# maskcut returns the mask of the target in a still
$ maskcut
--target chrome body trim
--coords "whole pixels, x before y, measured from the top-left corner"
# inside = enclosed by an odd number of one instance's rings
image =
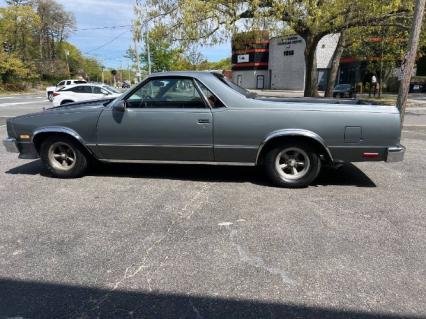
[[[387,153],[386,162],[398,162],[403,161],[406,149],[404,146],[400,145],[398,146],[392,147],[388,147],[387,149]]]
[[[100,143],[98,144],[86,144],[87,146],[92,147],[98,146],[103,147],[156,147],[173,148],[171,147],[178,148],[223,148],[228,149],[226,148],[233,149],[257,149],[259,146],[241,145],[201,145],[193,144],[195,145],[183,144],[145,144],[141,143],[141,144],[112,143]]]
[[[66,127],[58,126],[50,126],[46,127],[43,127],[35,130],[32,135],[31,140],[32,144],[33,143],[36,136],[42,133],[63,133],[71,136],[79,141],[87,151],[91,154],[93,154],[93,153],[87,146],[87,145],[83,139],[77,132],[72,129]]]
[[[258,164],[259,158],[262,150],[265,145],[271,140],[275,138],[281,137],[292,136],[296,136],[307,137],[312,139],[321,144],[325,150],[331,162],[335,161],[334,160],[332,155],[324,140],[317,134],[311,131],[302,129],[284,129],[282,130],[278,130],[273,132],[268,135],[260,145],[257,153],[256,160],[256,164]]]
[[[3,140],[3,144],[7,152],[14,153],[18,153],[20,152],[18,148],[17,143],[15,138],[12,138],[8,137]]]
[[[232,149],[258,149],[258,146],[242,145],[229,145],[231,144],[223,145],[218,144],[214,145],[214,148]]]
[[[152,164],[175,164],[198,165],[216,165],[221,166],[219,165],[230,166],[255,166],[255,163],[243,162],[223,162],[201,161],[173,161],[151,160],[124,160],[104,159],[98,159],[103,162],[114,163],[129,163]]]
[[[87,144],[87,146],[91,146],[110,147],[149,147],[170,148],[213,148],[213,146],[211,145],[189,145],[181,144],[183,145],[175,144],[177,145],[159,144],[128,144],[122,143],[118,144],[112,143],[102,143],[98,144]]]
[[[37,129],[33,132],[32,136],[31,141],[34,142],[34,138],[39,134],[42,133],[46,133],[50,132],[55,133],[64,133],[72,136],[81,142],[84,142],[80,135],[76,132],[73,130],[69,128],[58,126],[48,126],[50,127],[45,127]]]

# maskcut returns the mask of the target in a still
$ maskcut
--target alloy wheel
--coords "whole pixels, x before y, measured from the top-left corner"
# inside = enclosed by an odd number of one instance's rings
[[[48,154],[48,158],[51,165],[56,169],[66,171],[70,170],[74,167],[76,160],[76,154],[73,148],[68,144],[64,142],[55,142],[49,147]]]
[[[299,148],[295,147],[291,147],[285,149],[278,153],[275,162],[275,167],[278,173],[283,179],[288,180],[296,180],[304,177],[308,173],[310,166],[310,162],[309,157],[306,152]]]

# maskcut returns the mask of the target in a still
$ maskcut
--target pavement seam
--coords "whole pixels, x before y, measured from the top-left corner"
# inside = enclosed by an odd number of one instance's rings
[[[96,299],[85,303],[82,307],[82,313],[74,317],[78,318],[85,318],[86,314],[96,310],[100,313],[102,304],[108,300],[112,293],[118,289],[123,282],[134,277],[140,273],[143,269],[147,268],[146,263],[151,253],[163,240],[167,238],[175,227],[177,225],[182,222],[191,218],[195,212],[203,203],[203,201],[198,200],[200,196],[204,194],[208,188],[209,184],[208,183],[204,183],[196,194],[194,194],[184,207],[178,211],[178,218],[172,221],[164,235],[153,243],[152,245],[145,250],[144,257],[139,265],[135,271],[131,272],[131,269],[133,266],[126,267],[125,271],[123,275],[119,280],[115,282],[113,286],[107,293],[100,297]],[[84,309],[88,304],[89,302],[95,305],[86,311]],[[151,286],[151,279],[149,279],[148,285],[150,290]],[[191,207],[193,203],[196,203],[195,207]],[[189,209],[189,213],[185,214],[186,213]]]

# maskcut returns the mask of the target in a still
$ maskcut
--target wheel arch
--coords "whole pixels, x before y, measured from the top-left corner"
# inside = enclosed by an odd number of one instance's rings
[[[266,136],[266,137],[259,147],[256,158],[256,165],[260,164],[265,154],[269,150],[278,143],[291,140],[302,140],[307,142],[314,146],[318,151],[320,155],[324,155],[327,162],[332,163],[334,160],[331,153],[324,140],[317,134],[311,131],[302,129],[284,129],[275,131]]]
[[[59,135],[66,136],[71,138],[79,144],[82,148],[82,149],[88,153],[88,155],[94,156],[93,152],[87,147],[83,139],[77,132],[70,128],[64,127],[59,127],[54,126],[50,127],[46,127],[37,129],[33,132],[32,137],[32,142],[36,148],[37,152],[39,152],[42,141],[48,137],[54,135]]]
[[[71,103],[75,103],[75,101],[69,99],[65,99],[61,101],[60,105],[71,104]]]

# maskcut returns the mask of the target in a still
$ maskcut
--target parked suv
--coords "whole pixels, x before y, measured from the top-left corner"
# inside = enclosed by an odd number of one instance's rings
[[[49,101],[53,101],[53,93],[59,90],[72,85],[88,83],[84,80],[62,80],[64,81],[60,81],[56,86],[51,86],[46,88],[46,97],[47,97]]]
[[[119,96],[122,93],[116,89],[108,85],[91,83],[89,84],[80,84],[67,87],[61,89],[53,93],[53,105],[56,106],[65,105],[63,104],[78,102],[82,101],[95,100],[106,98],[114,98]]]

